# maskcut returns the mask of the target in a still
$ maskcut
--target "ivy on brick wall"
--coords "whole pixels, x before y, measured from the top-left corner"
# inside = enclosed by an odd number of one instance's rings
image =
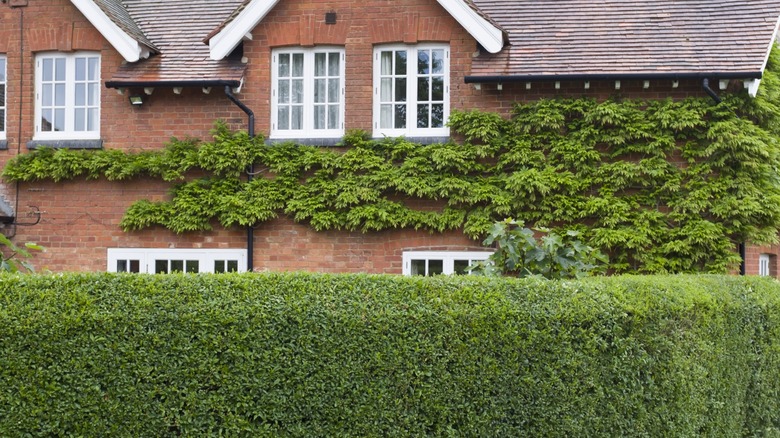
[[[556,99],[516,105],[510,119],[483,111],[452,111],[449,124],[461,141],[421,146],[402,138],[370,140],[365,132],[348,132],[339,150],[290,144],[265,145],[262,138],[250,139],[245,132],[231,132],[223,123],[215,125],[213,142],[173,139],[162,151],[131,153],[114,150],[84,151],[41,149],[13,158],[2,172],[5,179],[20,181],[73,179],[77,178],[119,180],[142,177],[159,178],[174,184],[169,202],[137,201],[127,210],[121,224],[126,232],[159,225],[179,233],[210,229],[216,221],[224,227],[256,225],[284,213],[318,231],[335,229],[369,231],[408,228],[437,232],[460,229],[475,240],[484,236],[494,222],[509,217],[558,231],[577,230],[587,244],[608,253],[613,272],[725,272],[739,262],[735,249],[738,242],[774,242],[780,227],[780,85],[777,74],[780,58],[774,51],[757,99],[740,93],[728,94],[720,105],[708,99],[664,100],[626,100]],[[244,172],[254,163],[257,174],[249,181]]]

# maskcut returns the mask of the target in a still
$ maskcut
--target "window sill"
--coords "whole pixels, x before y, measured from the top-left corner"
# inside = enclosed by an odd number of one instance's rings
[[[66,149],[102,149],[103,142],[100,138],[96,140],[32,140],[27,142],[27,148],[33,150],[42,147]]]
[[[414,137],[400,136],[396,137],[388,136],[382,137],[375,137],[371,140],[380,141],[387,139],[402,137],[406,140],[410,142],[424,145],[448,143],[451,137],[445,136]]]
[[[266,144],[270,145],[287,143],[291,143],[308,146],[340,146],[343,142],[343,137],[336,138],[299,138],[295,139],[291,138],[270,138],[266,140]]]

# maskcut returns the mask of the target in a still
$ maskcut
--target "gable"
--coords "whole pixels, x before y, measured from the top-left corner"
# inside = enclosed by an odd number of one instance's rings
[[[206,39],[209,45],[211,60],[222,60],[231,53],[245,37],[249,37],[250,33],[277,4],[280,0],[246,0],[240,9]],[[490,53],[497,53],[504,47],[504,32],[487,18],[479,12],[470,0],[436,0],[466,31],[468,31],[476,41]]]

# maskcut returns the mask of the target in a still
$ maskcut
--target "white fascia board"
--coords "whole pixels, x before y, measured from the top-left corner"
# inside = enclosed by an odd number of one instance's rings
[[[247,34],[249,34],[257,25],[278,2],[278,0],[252,0],[239,15],[209,40],[210,56],[211,60],[222,60],[234,50]]]
[[[490,53],[497,53],[503,48],[504,42],[502,31],[480,15],[462,0],[437,0],[440,5],[473,37]]]
[[[768,46],[764,61],[762,65],[761,72],[763,73],[765,70],[773,47],[778,36],[778,32],[780,29],[780,17],[778,17],[778,20],[775,26],[774,32]],[[746,80],[746,88],[748,88],[749,95],[756,98],[761,80],[757,79],[748,85]]]
[[[144,57],[148,57],[149,53],[145,47],[125,32],[118,26],[91,0],[70,0],[87,19],[109,42],[120,54],[127,62],[135,62]]]

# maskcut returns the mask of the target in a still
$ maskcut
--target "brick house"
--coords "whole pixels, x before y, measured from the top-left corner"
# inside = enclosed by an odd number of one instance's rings
[[[514,102],[563,95],[589,96],[602,99],[619,92],[621,96],[658,98],[714,95],[743,86],[755,95],[777,30],[780,5],[776,0],[729,0],[717,3],[664,0],[642,4],[626,1],[368,0],[364,2],[283,0],[4,0],[0,6],[0,148],[0,163],[40,146],[142,150],[161,146],[170,137],[207,138],[215,120],[223,119],[233,128],[261,132],[271,141],[292,140],[325,147],[337,144],[347,129],[362,129],[378,137],[403,135],[425,143],[449,138],[446,121],[451,109],[481,109],[507,113]],[[369,233],[334,231],[319,232],[283,216],[247,231],[239,228],[177,234],[161,228],[125,233],[118,225],[126,208],[137,199],[166,199],[168,187],[151,179],[130,182],[78,181],[3,184],[0,214],[4,233],[21,242],[34,240],[48,249],[34,261],[38,267],[55,271],[136,271],[311,270],[329,272],[415,273],[452,272],[489,253],[458,231],[431,234],[425,231],[397,230]],[[747,248],[746,273],[776,275],[778,247]],[[406,69],[406,58],[428,66],[421,70]],[[406,112],[406,104],[425,109]]]

